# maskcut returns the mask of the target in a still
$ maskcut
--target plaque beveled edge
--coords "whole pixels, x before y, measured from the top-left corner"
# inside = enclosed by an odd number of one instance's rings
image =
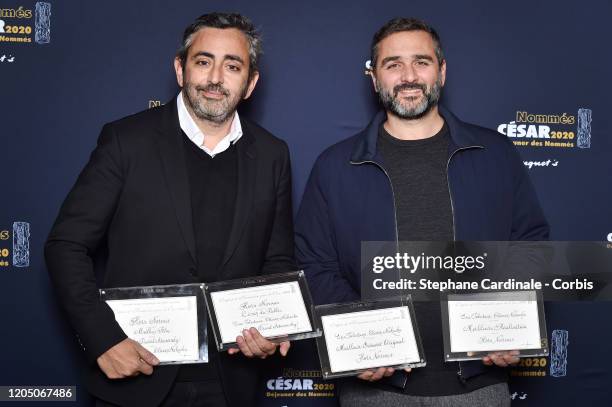
[[[499,291],[483,293],[472,293],[463,295],[477,295],[482,294],[489,296],[499,293],[515,293],[518,295],[524,295],[527,293],[534,293],[537,304],[538,319],[540,335],[540,348],[535,348],[518,350],[519,352],[518,357],[526,357],[549,356],[546,322],[545,317],[543,295],[541,290],[520,290],[516,291]],[[443,332],[444,354],[444,362],[465,361],[478,360],[492,352],[501,352],[509,350],[492,349],[486,351],[464,352],[451,352],[449,317],[448,314],[448,298],[450,295],[455,296],[460,296],[463,294],[451,293],[445,293],[444,298],[441,302],[442,328]]]
[[[358,301],[347,303],[339,303],[319,305],[315,307],[315,315],[317,326],[323,333],[320,337],[316,338],[317,348],[321,367],[322,377],[325,379],[332,379],[351,376],[355,376],[361,373],[374,368],[352,370],[336,372],[332,372],[330,363],[322,325],[322,316],[363,311],[383,309],[388,308],[407,307],[420,359],[419,361],[384,367],[392,367],[396,369],[425,367],[427,363],[418,326],[416,322],[415,314],[411,296],[409,295],[397,296],[382,299]]]
[[[311,330],[292,334],[267,337],[265,338],[275,343],[320,337],[323,332],[315,328],[314,317],[314,307],[308,285],[305,278],[305,274],[303,270],[287,272],[256,276],[211,283],[204,283],[203,291],[216,345],[219,352],[238,348],[237,342],[223,342],[217,320],[217,314],[211,296],[212,292],[254,287],[258,286],[281,283],[297,281],[308,317],[310,324]]]
[[[112,287],[99,289],[99,297],[101,301],[113,300],[159,298],[183,296],[196,296],[198,347],[198,359],[185,361],[169,361],[161,362],[158,366],[169,365],[197,364],[209,362],[208,352],[206,310],[206,302],[202,291],[204,283],[189,283],[187,284],[177,284],[123,287]],[[160,296],[155,297],[154,294],[165,294]],[[109,296],[113,298],[104,298]]]

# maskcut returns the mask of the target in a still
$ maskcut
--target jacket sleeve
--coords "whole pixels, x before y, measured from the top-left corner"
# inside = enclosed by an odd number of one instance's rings
[[[341,303],[355,301],[360,299],[360,295],[342,274],[338,257],[335,233],[329,211],[328,200],[329,196],[327,190],[330,174],[322,168],[320,157],[312,171],[306,186],[296,221],[296,255],[298,266],[304,270],[310,289],[315,304]]]
[[[105,235],[120,195],[123,183],[123,177],[120,164],[120,150],[117,138],[110,125],[105,125],[101,133],[98,143],[89,160],[63,204],[45,246],[46,265],[59,300],[65,310],[89,361],[93,362],[108,349],[127,337],[116,321],[110,307],[100,299],[95,277],[92,257]]]
[[[510,144],[510,158],[511,174],[513,174],[513,186],[514,192],[513,197],[512,224],[510,240],[515,241],[545,241],[549,239],[550,228],[539,202],[536,192],[518,152],[514,146]]]
[[[275,202],[275,212],[274,219],[262,272],[264,274],[269,274],[293,271],[297,268],[295,263],[294,250],[293,214],[292,203],[292,188],[290,155],[287,145],[283,142],[282,156],[278,166],[278,171]]]

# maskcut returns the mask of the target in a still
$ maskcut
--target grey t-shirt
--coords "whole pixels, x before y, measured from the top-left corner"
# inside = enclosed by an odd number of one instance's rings
[[[448,241],[453,240],[453,221],[449,189],[447,181],[447,168],[449,137],[449,132],[446,122],[443,127],[438,133],[431,137],[419,140],[401,140],[393,137],[381,126],[379,134],[378,147],[384,161],[384,166],[391,180],[395,200],[398,232],[400,241]]]

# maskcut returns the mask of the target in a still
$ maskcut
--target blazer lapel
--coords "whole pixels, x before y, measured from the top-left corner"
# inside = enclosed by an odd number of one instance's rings
[[[235,208],[233,222],[221,266],[223,266],[229,261],[237,246],[250,216],[253,204],[255,183],[256,183],[256,152],[253,144],[255,141],[244,121],[242,122],[244,133],[241,139],[236,143],[238,166],[238,181]]]
[[[185,161],[183,142],[182,138],[184,135],[180,127],[176,104],[176,98],[162,108],[166,110],[160,127],[157,136],[159,151],[166,183],[171,198],[174,205],[175,213],[184,241],[195,264],[197,264],[195,241],[193,226],[191,200],[188,176]]]

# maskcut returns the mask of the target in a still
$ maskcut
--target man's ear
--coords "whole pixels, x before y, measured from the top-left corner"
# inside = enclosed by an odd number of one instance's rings
[[[174,62],[174,67],[176,75],[176,77],[178,85],[182,88],[183,86],[183,70],[182,61],[177,57],[175,57]]]
[[[247,86],[247,91],[243,99],[248,99],[252,93],[258,81],[259,77],[259,72],[255,70],[252,77],[249,81],[248,88]]]
[[[446,60],[443,60],[440,66],[440,73],[441,85],[444,86],[446,78]]]
[[[375,92],[378,93],[378,89],[377,82],[374,72],[371,68],[368,72],[368,74],[371,78],[373,86]]]

